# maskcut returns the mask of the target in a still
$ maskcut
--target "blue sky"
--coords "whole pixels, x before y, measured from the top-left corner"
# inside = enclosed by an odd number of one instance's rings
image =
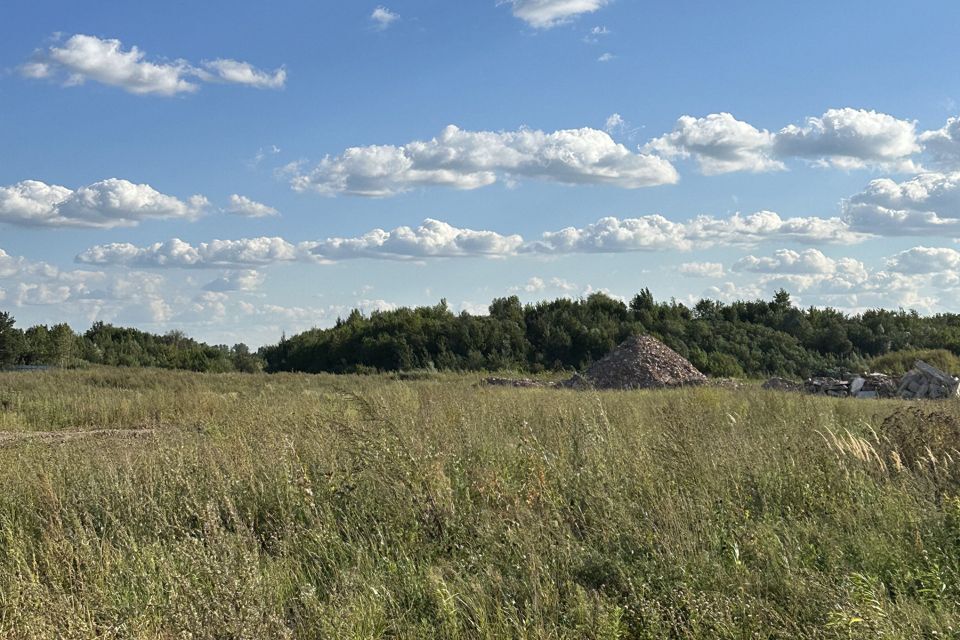
[[[528,301],[604,291],[627,298],[646,285],[660,298],[755,298],[785,287],[800,303],[857,311],[877,306],[914,308],[924,313],[958,310],[960,250],[960,113],[954,30],[960,6],[950,2],[747,3],[645,2],[634,0],[399,1],[382,3],[340,2],[9,2],[3,9],[0,67],[0,305],[24,324],[67,321],[80,330],[96,319],[161,331],[177,328],[209,341],[258,345],[311,326],[326,326],[355,306],[367,310],[447,301],[456,310],[482,311],[492,298],[515,293]]]

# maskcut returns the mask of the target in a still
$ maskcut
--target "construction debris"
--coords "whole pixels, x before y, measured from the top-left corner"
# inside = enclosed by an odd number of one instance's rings
[[[863,399],[880,398],[892,398],[897,396],[897,379],[881,373],[866,373],[853,379],[850,386],[850,394],[855,397]]]
[[[942,399],[960,396],[960,379],[949,375],[923,361],[917,361],[914,366],[901,380],[896,392],[901,398],[912,398]]]
[[[525,388],[616,389],[663,388],[704,385],[709,380],[687,360],[658,340],[649,336],[632,336],[582,374],[576,373],[568,380],[557,383],[526,378],[516,379],[489,377],[484,380],[486,385]],[[810,378],[802,383],[779,377],[771,378],[762,385],[763,389],[845,398],[874,399],[900,398],[907,399],[940,399],[960,397],[960,378],[950,375],[923,361],[917,361],[913,369],[900,379],[880,373],[866,373],[839,378],[820,376]],[[739,384],[734,381],[714,381],[713,385],[738,390]]]
[[[785,391],[803,391],[810,394],[837,397],[853,397],[863,399],[901,398],[906,399],[940,399],[960,396],[960,378],[949,375],[923,361],[917,361],[913,369],[900,379],[880,373],[868,373],[837,378],[820,376],[811,378],[801,384],[782,378],[772,378],[765,383],[762,388]]]
[[[558,386],[571,389],[580,390],[587,390],[595,388],[589,379],[578,373],[574,373],[572,377],[565,381],[558,383]]]
[[[837,397],[854,397],[863,399],[891,398],[897,396],[897,384],[895,379],[880,373],[865,373],[865,374],[838,379],[826,377],[816,377],[809,379],[804,383],[803,388],[807,393]]]
[[[648,336],[633,336],[625,341],[605,357],[596,362],[580,377],[576,376],[562,385],[576,387],[583,385],[584,380],[596,389],[625,389],[679,387],[701,385],[708,381],[706,376],[699,371],[687,360],[655,338]]]
[[[487,377],[484,381],[487,385],[498,386],[504,386],[520,388],[543,388],[556,386],[556,383],[536,380],[525,378],[515,379],[495,377]]]

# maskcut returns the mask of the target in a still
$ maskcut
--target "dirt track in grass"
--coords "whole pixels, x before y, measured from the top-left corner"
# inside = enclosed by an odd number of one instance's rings
[[[58,444],[75,440],[101,438],[141,438],[150,437],[155,433],[155,429],[146,428],[142,429],[105,429],[74,431],[0,431],[0,447],[10,446],[26,442],[38,442],[46,444]]]

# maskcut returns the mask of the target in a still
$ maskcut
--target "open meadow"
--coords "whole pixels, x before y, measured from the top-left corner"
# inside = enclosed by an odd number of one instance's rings
[[[97,368],[86,370],[0,374],[0,638],[946,638],[960,634],[960,403],[843,400],[764,391],[757,387],[615,392],[497,388],[478,385],[480,375],[367,376],[210,374]]]

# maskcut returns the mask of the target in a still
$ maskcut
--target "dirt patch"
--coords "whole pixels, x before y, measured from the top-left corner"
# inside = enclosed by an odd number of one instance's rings
[[[45,444],[58,444],[75,440],[105,438],[124,439],[133,439],[150,437],[155,433],[155,429],[146,428],[142,429],[106,429],[75,431],[14,431],[0,431],[0,447],[9,446],[27,442],[37,442]]]

